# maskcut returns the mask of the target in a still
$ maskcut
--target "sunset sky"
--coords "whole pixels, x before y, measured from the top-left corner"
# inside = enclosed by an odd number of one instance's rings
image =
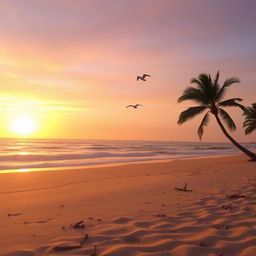
[[[233,85],[225,97],[242,97],[246,106],[256,101],[256,1],[250,0],[99,0],[0,0],[0,127],[0,137],[21,137],[12,128],[13,123],[21,116],[29,117],[34,123],[35,127],[29,137],[57,138],[161,140],[190,141],[198,141],[197,128],[202,116],[180,126],[177,123],[179,113],[194,104],[189,102],[178,104],[177,99],[186,87],[190,85],[190,79],[203,72],[213,75],[220,69],[222,80],[235,76],[241,79],[241,83]],[[243,135],[242,123],[243,119],[241,111],[226,108],[236,122],[238,130],[231,134],[240,141],[255,141],[256,133],[249,136]],[[203,141],[227,141],[212,117],[210,123],[205,132]],[[146,73],[152,76],[145,82],[136,82],[136,75]],[[125,108],[126,104],[143,104],[141,109]]]

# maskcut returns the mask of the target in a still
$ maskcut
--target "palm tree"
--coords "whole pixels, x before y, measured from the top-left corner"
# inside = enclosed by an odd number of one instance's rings
[[[245,130],[245,134],[249,134],[253,132],[255,129],[256,131],[256,103],[254,103],[253,102],[252,107],[248,107],[246,111],[245,112],[245,120],[243,124],[243,127],[247,128]]]
[[[196,84],[196,88],[191,86],[185,89],[182,96],[178,98],[178,103],[188,100],[194,101],[200,105],[191,107],[181,113],[179,117],[178,124],[182,124],[190,119],[194,118],[197,115],[207,111],[202,120],[199,126],[198,131],[198,135],[201,141],[201,139],[204,131],[204,127],[208,125],[209,119],[209,115],[212,114],[215,118],[223,133],[234,145],[251,158],[252,161],[256,161],[256,155],[252,152],[248,150],[241,145],[231,137],[222,123],[221,118],[230,130],[236,130],[236,126],[234,122],[230,116],[222,107],[238,107],[245,111],[247,111],[245,107],[239,103],[243,100],[240,98],[233,98],[226,100],[222,101],[226,90],[228,87],[235,83],[239,83],[241,81],[237,78],[232,78],[225,80],[222,86],[220,86],[219,81],[220,72],[218,71],[214,79],[214,81],[209,74],[202,73],[196,78],[192,78],[191,81],[192,84]]]

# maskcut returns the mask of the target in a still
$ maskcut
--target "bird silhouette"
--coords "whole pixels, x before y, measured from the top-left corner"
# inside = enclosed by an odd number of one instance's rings
[[[132,107],[136,109],[140,106],[144,106],[140,104],[135,104],[137,105],[129,105],[125,107],[127,108]]]
[[[142,76],[137,76],[137,81],[142,80],[142,81],[146,81],[146,77],[151,77],[151,76],[147,74],[143,74]]]

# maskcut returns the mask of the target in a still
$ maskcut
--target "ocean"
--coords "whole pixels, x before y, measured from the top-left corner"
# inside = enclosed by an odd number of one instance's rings
[[[103,140],[79,140],[57,139],[0,139],[0,172],[13,171],[26,171],[30,169],[40,170],[38,168],[69,167],[88,166],[90,167],[109,164],[118,164],[150,161],[165,160],[170,160],[211,156],[226,154],[231,154],[240,152],[232,144],[226,143],[192,142],[174,142],[152,141],[125,141]],[[256,151],[256,144],[252,143],[242,144],[251,151]]]

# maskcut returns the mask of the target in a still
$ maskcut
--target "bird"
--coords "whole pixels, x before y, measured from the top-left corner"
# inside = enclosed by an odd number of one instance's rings
[[[135,104],[137,105],[129,105],[125,107],[127,108],[132,107],[136,109],[140,106],[144,106],[140,104]]]
[[[151,77],[151,76],[147,74],[143,74],[142,76],[137,76],[137,82],[139,80],[146,81],[145,77],[146,78],[147,77]]]

